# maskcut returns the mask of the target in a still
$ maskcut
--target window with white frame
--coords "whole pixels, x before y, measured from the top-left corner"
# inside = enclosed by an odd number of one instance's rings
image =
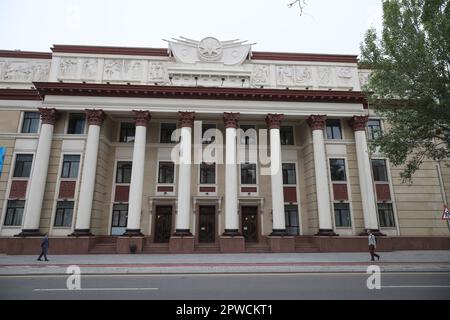
[[[72,224],[73,212],[74,206],[74,202],[72,201],[58,201],[55,215],[54,226],[57,227],[70,227]]]
[[[200,184],[215,184],[215,176],[216,168],[215,163],[206,163],[204,162],[200,164]]]
[[[335,223],[336,227],[351,227],[351,219],[350,208],[349,203],[334,203],[334,207]]]
[[[32,154],[17,154],[16,156],[14,168],[13,177],[18,177],[25,178],[30,176],[32,166],[33,156]]]
[[[21,226],[25,202],[24,200],[8,200],[6,213],[4,223],[5,226]]]
[[[65,154],[63,158],[63,161],[61,174],[61,178],[77,178],[78,176],[79,167],[80,161],[80,155],[69,155]]]
[[[286,185],[295,185],[296,183],[296,171],[295,164],[293,163],[283,163],[282,166],[282,170],[283,184]]]
[[[256,164],[254,163],[242,163],[241,166],[241,184],[255,184],[257,183],[256,172]]]
[[[85,128],[86,117],[85,114],[79,113],[71,113],[70,115],[69,113],[69,118],[67,130],[67,134],[84,134]]]
[[[342,139],[342,135],[341,122],[339,119],[327,119],[326,122],[326,129],[327,139]]]
[[[170,184],[174,183],[174,164],[175,163],[166,161],[164,162],[159,162],[158,177],[158,183],[165,183]]]
[[[24,112],[23,114],[23,118],[21,132],[24,133],[37,133],[39,128],[39,124],[40,118],[39,112]]]
[[[379,220],[380,227],[395,227],[395,221],[392,203],[379,203],[377,204],[378,208],[378,212]]]

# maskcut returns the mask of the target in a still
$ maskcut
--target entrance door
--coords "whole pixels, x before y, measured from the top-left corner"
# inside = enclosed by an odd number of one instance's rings
[[[198,240],[202,243],[211,243],[215,242],[215,206],[199,206],[199,236]]]
[[[242,233],[244,237],[247,242],[256,242],[258,241],[257,222],[257,206],[242,206],[241,209],[242,215],[241,213],[242,221]]]
[[[155,227],[155,234],[154,243],[164,243],[169,241],[171,235],[172,225],[172,206],[156,206]]]

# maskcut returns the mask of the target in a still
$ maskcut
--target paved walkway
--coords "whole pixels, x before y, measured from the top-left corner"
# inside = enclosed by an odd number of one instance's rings
[[[83,274],[169,274],[192,273],[260,273],[295,272],[366,272],[367,266],[374,264],[379,265],[382,271],[393,272],[450,272],[450,251],[397,251],[395,252],[382,252],[380,261],[370,262],[368,253],[299,253],[277,254],[272,253],[246,254],[164,254],[112,255],[49,255],[50,262],[36,261],[37,256],[23,255],[0,255],[0,275],[65,274],[68,266],[73,265],[79,265]]]

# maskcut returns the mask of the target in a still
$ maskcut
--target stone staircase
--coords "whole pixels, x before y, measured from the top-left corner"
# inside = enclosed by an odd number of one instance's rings
[[[89,253],[92,254],[115,254],[116,252],[116,244],[117,238],[113,236],[99,236],[95,239],[96,241],[92,248],[90,248]]]
[[[314,244],[313,237],[311,236],[299,236],[295,237],[295,252],[300,253],[308,253],[319,252],[319,248]]]
[[[270,247],[267,242],[266,240],[263,242],[247,242],[245,243],[245,247],[246,253],[270,253],[271,251]]]
[[[145,242],[142,249],[142,254],[165,254],[169,253],[169,243],[159,243]]]
[[[197,253],[220,253],[220,247],[218,243],[196,243],[194,247],[194,252]]]

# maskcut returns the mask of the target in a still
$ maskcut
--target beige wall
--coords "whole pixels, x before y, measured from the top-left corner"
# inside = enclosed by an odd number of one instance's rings
[[[442,208],[443,203],[435,163],[430,161],[425,163],[413,178],[414,184],[410,186],[401,183],[400,168],[391,168],[392,181],[394,194],[394,204],[401,235],[449,235],[446,222],[441,220]],[[109,228],[113,198],[112,187],[115,167],[116,147],[123,145],[116,142],[119,128],[119,118],[109,116],[105,121],[101,132],[91,227],[94,234],[102,235],[110,232]],[[300,213],[302,233],[306,235],[315,234],[319,227],[317,213],[313,149],[309,127],[303,119],[295,127],[295,138],[298,157],[297,185],[300,196]],[[155,119],[150,122],[147,132],[147,143],[141,227],[144,234],[150,234],[151,219],[149,197],[155,195],[157,167],[157,153],[159,146],[159,119]],[[0,206],[3,216],[7,195],[7,190],[15,141],[21,134],[16,134],[19,127],[20,111],[0,111],[0,146],[7,146],[7,151],[0,180]],[[342,121],[347,152],[348,175],[351,192],[353,221],[356,235],[363,230],[364,226],[355,149],[353,142],[353,133],[346,121]],[[46,189],[40,223],[42,231],[48,231],[52,223],[52,214],[61,156],[61,137],[55,137],[52,146]],[[259,196],[264,197],[264,206],[262,214],[262,228],[264,234],[270,234],[272,227],[272,213],[270,176],[259,176]],[[222,233],[224,228],[224,192],[225,178],[223,165],[218,165],[217,169],[218,197],[222,198],[218,233]],[[450,169],[443,161],[442,173],[448,202],[450,199]],[[55,134],[64,134],[68,113],[62,112],[55,125]],[[192,195],[197,197],[198,165],[193,165],[191,185]],[[225,132],[221,119],[207,122],[216,122],[220,131]],[[191,229],[196,223],[196,217],[192,216]],[[264,123],[258,121],[258,128],[265,128]],[[257,199],[254,204],[260,204]],[[79,139],[86,139],[85,135]]]

